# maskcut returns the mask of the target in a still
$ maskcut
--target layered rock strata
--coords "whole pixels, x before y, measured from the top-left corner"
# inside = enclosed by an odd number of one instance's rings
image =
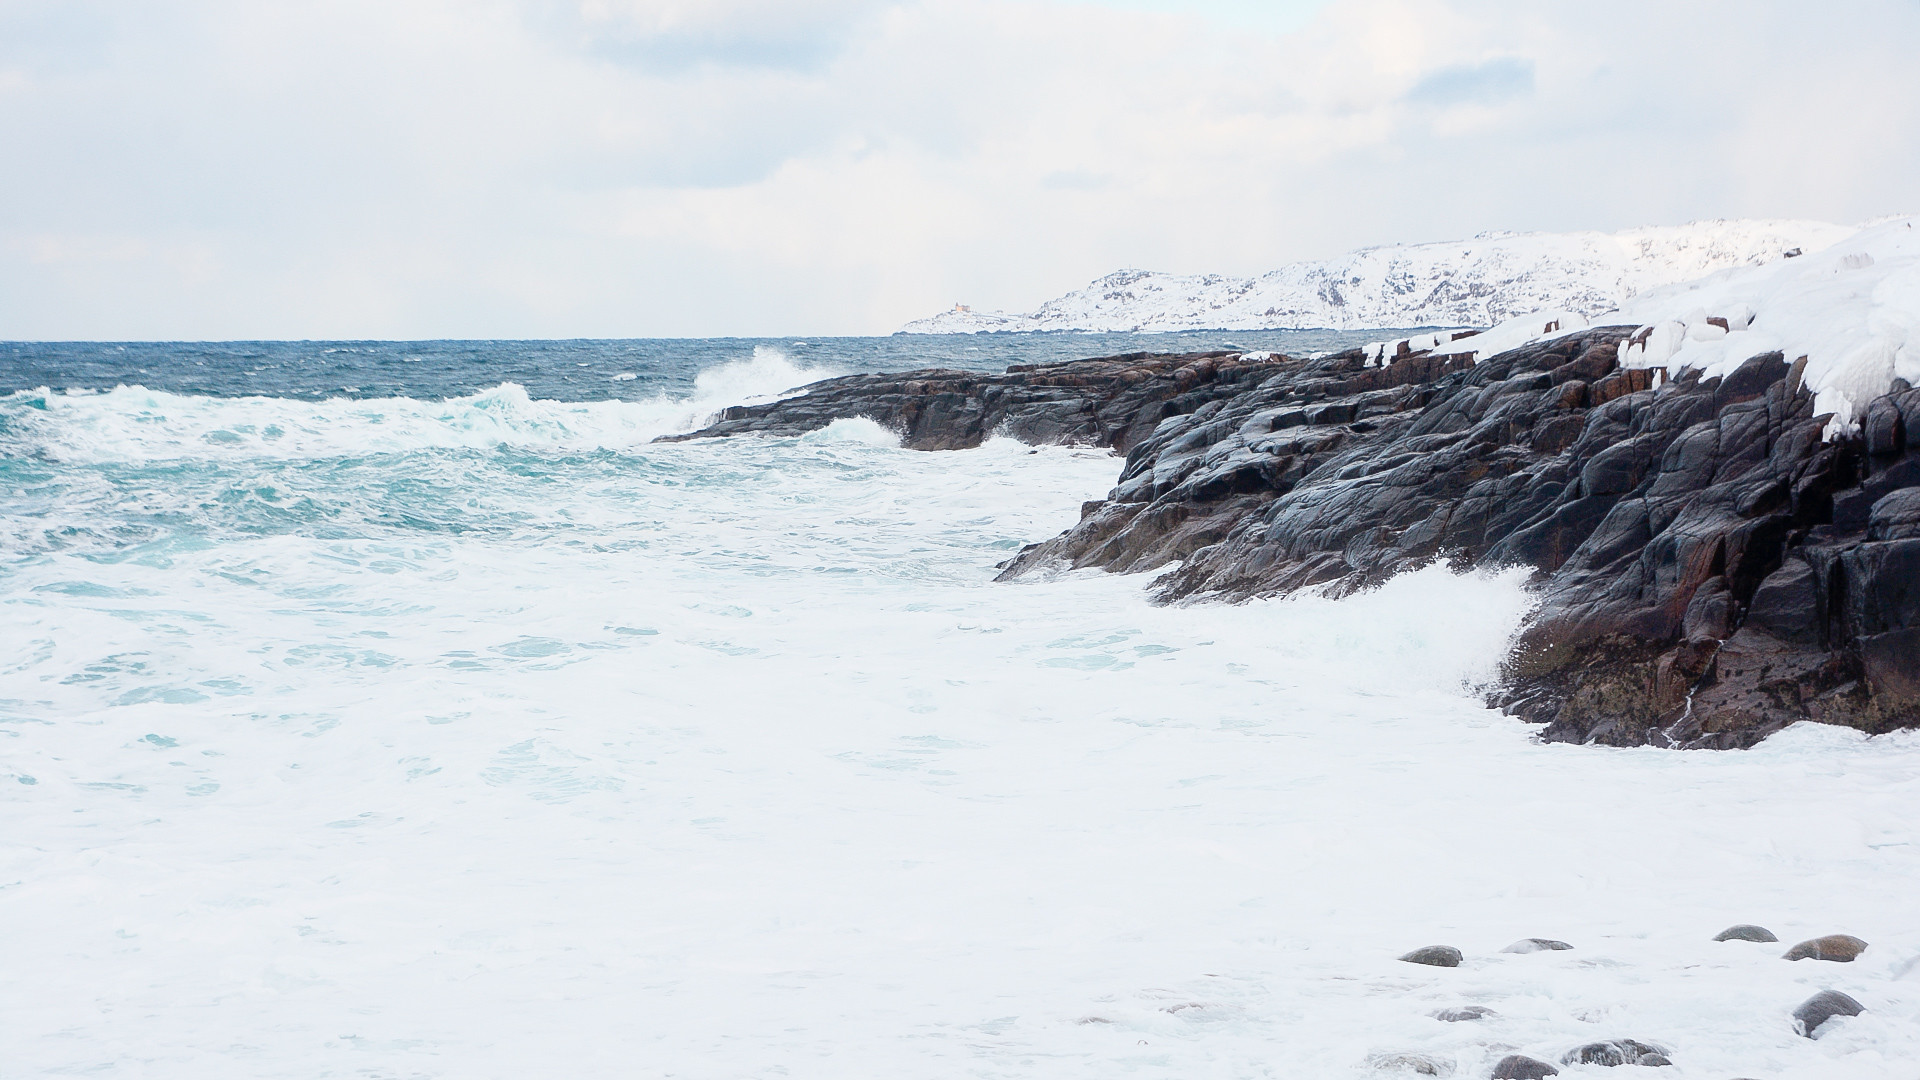
[[[1870,404],[1861,436],[1828,442],[1798,367],[1777,353],[1755,357],[1723,379],[1618,367],[1619,344],[1633,328],[1609,326],[1536,342],[1481,361],[1437,351],[1372,362],[1359,350],[1308,360],[1227,353],[1128,356],[1012,370],[998,377],[946,370],[830,380],[782,402],[730,410],[696,437],[744,433],[797,434],[846,416],[867,416],[900,432],[907,447],[965,448],[998,431],[1030,442],[1104,445],[1126,454],[1118,485],[1065,534],[1021,552],[1003,578],[1061,566],[1166,572],[1154,584],[1160,599],[1260,597],[1312,587],[1347,593],[1439,559],[1460,567],[1532,566],[1543,597],[1507,664],[1495,703],[1542,726],[1548,740],[1722,748],[1745,746],[1792,722],[1809,718],[1877,732],[1920,723],[1920,392],[1901,385]]]

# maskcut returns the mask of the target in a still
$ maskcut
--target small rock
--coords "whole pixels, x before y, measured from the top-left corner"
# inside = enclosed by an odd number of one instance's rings
[[[1547,1077],[1557,1076],[1560,1071],[1551,1064],[1523,1055],[1508,1055],[1497,1063],[1491,1075],[1491,1080],[1543,1080]]]
[[[1864,1007],[1856,1000],[1845,994],[1830,989],[1814,995],[1795,1009],[1793,1016],[1796,1033],[1808,1038],[1816,1038],[1816,1031],[1827,1021],[1836,1016],[1855,1016],[1864,1011]]]
[[[1570,944],[1557,940],[1541,938],[1528,938],[1517,941],[1501,950],[1504,953],[1524,954],[1542,951],[1560,951],[1569,950],[1573,948]]]
[[[1672,1061],[1662,1054],[1643,1054],[1637,1062],[1638,1066],[1647,1067],[1672,1066]]]
[[[1778,938],[1766,928],[1750,924],[1739,924],[1728,928],[1715,936],[1714,941],[1719,942],[1734,940],[1757,942],[1777,942]]]
[[[1463,954],[1458,948],[1434,945],[1417,949],[1400,957],[1399,961],[1438,967],[1458,967],[1463,959]]]
[[[1650,1056],[1661,1057],[1664,1063],[1666,1051],[1664,1047],[1628,1039],[1590,1043],[1569,1051],[1562,1057],[1562,1065],[1586,1064],[1612,1067],[1628,1064],[1641,1064],[1643,1058]]]
[[[1783,958],[1792,961],[1809,958],[1839,962],[1851,962],[1868,947],[1868,943],[1861,939],[1848,935],[1836,934],[1801,942],[1783,954]]]
[[[1455,1064],[1451,1059],[1414,1053],[1398,1052],[1381,1052],[1369,1055],[1365,1063],[1375,1071],[1398,1072],[1424,1076],[1445,1077],[1454,1074]]]
[[[1446,1009],[1430,1014],[1433,1018],[1447,1022],[1473,1021],[1498,1016],[1496,1012],[1488,1007],[1474,1005]]]

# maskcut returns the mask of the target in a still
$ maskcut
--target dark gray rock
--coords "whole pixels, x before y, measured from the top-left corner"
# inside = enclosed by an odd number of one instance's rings
[[[1463,954],[1459,949],[1449,946],[1434,945],[1417,949],[1398,958],[1400,961],[1431,966],[1452,968],[1459,966],[1463,959]]]
[[[1841,934],[1826,936],[1801,942],[1782,955],[1784,959],[1792,961],[1811,959],[1839,962],[1852,962],[1869,946],[1867,942],[1856,937]]]
[[[1863,433],[1868,453],[1877,456],[1895,455],[1905,448],[1906,441],[1905,424],[1898,403],[1889,395],[1876,399],[1869,404],[1863,426]]]
[[[1168,416],[1197,414],[1204,406],[1251,387],[1281,369],[1281,363],[1226,351],[1188,354],[1136,354],[1048,365],[1013,365],[1000,375],[945,369],[848,376],[813,383],[798,395],[767,404],[727,408],[707,428],[659,441],[676,441],[747,434],[794,436],[827,426],[836,419],[863,417],[899,433],[908,449],[938,450],[972,448],[997,432],[1035,444],[1097,445],[1124,451],[1149,434]]]
[[[1496,1064],[1490,1075],[1491,1080],[1542,1080],[1559,1074],[1559,1069],[1546,1062],[1523,1055],[1516,1054],[1505,1057]]]
[[[1664,1047],[1629,1039],[1595,1042],[1576,1047],[1563,1055],[1561,1063],[1565,1065],[1585,1064],[1611,1067],[1631,1064],[1640,1065],[1646,1057],[1660,1057],[1663,1063],[1668,1052]]]
[[[1457,1007],[1441,1010],[1431,1014],[1433,1018],[1446,1022],[1476,1021],[1497,1016],[1496,1012],[1488,1007],[1474,1005]]]
[[[1733,940],[1755,942],[1777,942],[1778,938],[1766,928],[1751,924],[1737,924],[1722,931],[1714,937],[1713,941],[1720,942]]]
[[[1063,535],[1026,549],[1003,567],[1006,579],[1049,565],[1144,573],[1179,565],[1154,583],[1158,599],[1260,597],[1318,585],[1339,596],[1442,558],[1455,566],[1532,566],[1543,600],[1520,637],[1490,702],[1536,724],[1546,740],[1709,748],[1741,748],[1801,719],[1843,724],[1874,734],[1920,723],[1920,450],[1908,436],[1920,422],[1920,390],[1897,388],[1867,409],[1866,435],[1829,442],[1812,393],[1779,354],[1756,355],[1723,379],[1684,373],[1656,389],[1650,370],[1616,370],[1617,345],[1632,329],[1613,326],[1530,344],[1474,364],[1455,354],[1407,354],[1374,368],[1359,350],[1306,360],[1231,353],[1138,354],[982,374],[939,370],[827,380],[778,403],[732,409],[695,437],[751,433],[795,435],[849,415],[874,418],[918,449],[968,448],[999,431],[1030,441],[1107,446],[1126,454],[1116,486]]]
[[[1818,1029],[1829,1020],[1837,1016],[1855,1017],[1866,1010],[1860,1003],[1846,994],[1831,990],[1826,990],[1814,995],[1795,1009],[1792,1015],[1796,1032],[1806,1038],[1816,1038]]]
[[[1523,954],[1544,951],[1559,951],[1570,950],[1574,947],[1562,941],[1542,938],[1526,938],[1515,942],[1502,949],[1503,953]]]
[[[1894,490],[1873,503],[1869,513],[1868,539],[1872,541],[1898,540],[1920,537],[1920,486]]]

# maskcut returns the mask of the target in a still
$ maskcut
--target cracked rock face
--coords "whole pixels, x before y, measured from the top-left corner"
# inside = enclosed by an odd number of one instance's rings
[[[1375,365],[1361,349],[1310,360],[1226,353],[1127,356],[1011,369],[1000,377],[943,370],[829,380],[783,402],[728,410],[717,424],[690,437],[747,433],[796,434],[854,415],[893,427],[913,449],[966,448],[999,431],[1033,442],[1108,446],[1127,455],[1116,487],[1065,534],[1027,549],[1005,567],[1004,578],[1059,566],[1164,573],[1154,584],[1159,599],[1273,596],[1312,586],[1347,593],[1439,559],[1460,567],[1532,566],[1544,601],[1523,632],[1493,703],[1541,726],[1548,740],[1716,748],[1745,747],[1795,721],[1811,719],[1877,732],[1920,724],[1920,392],[1901,385],[1866,408],[1859,436],[1828,442],[1799,367],[1776,353],[1757,356],[1723,379],[1618,368],[1619,345],[1632,329],[1611,326],[1533,343],[1476,363],[1464,356],[1420,352]]]

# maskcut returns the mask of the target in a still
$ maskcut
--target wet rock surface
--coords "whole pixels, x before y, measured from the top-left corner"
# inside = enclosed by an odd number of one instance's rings
[[[1828,990],[1814,995],[1800,1005],[1792,1014],[1796,1033],[1809,1038],[1816,1038],[1820,1026],[1835,1017],[1849,1017],[1858,1015],[1865,1011],[1860,1003],[1848,995],[1836,991]]]
[[[1561,1060],[1563,1065],[1593,1065],[1611,1067],[1626,1065],[1669,1065],[1666,1048],[1630,1039],[1586,1043],[1567,1052]]]
[[[903,447],[924,450],[966,449],[997,434],[1037,445],[1066,444],[1104,446],[1124,452],[1152,432],[1164,417],[1245,391],[1285,362],[1257,353],[1207,352],[1187,354],[1140,353],[1046,365],[1013,365],[1002,375],[947,369],[925,369],[903,373],[851,375],[810,384],[802,394],[771,403],[727,408],[705,429],[660,440],[675,441],[744,434],[798,436],[844,418],[868,418],[900,434]]]
[[[1842,934],[1825,936],[1798,943],[1783,955],[1784,959],[1792,961],[1811,959],[1839,962],[1852,962],[1868,947],[1868,942],[1856,937]]]
[[[1491,1074],[1491,1080],[1539,1080],[1559,1074],[1559,1069],[1549,1063],[1523,1055],[1514,1054],[1501,1059],[1495,1066]]]
[[[1441,967],[1458,967],[1463,959],[1463,954],[1459,949],[1449,946],[1434,945],[1417,949],[1398,958],[1402,962]]]
[[[1565,951],[1574,948],[1568,943],[1552,939],[1538,938],[1526,938],[1515,942],[1502,949],[1502,953],[1525,954],[1546,951]]]
[[[1474,1021],[1491,1018],[1499,1015],[1489,1007],[1475,1005],[1458,1007],[1441,1010],[1431,1014],[1435,1019],[1445,1022],[1455,1022]]]
[[[1717,943],[1734,940],[1766,943],[1780,940],[1771,932],[1763,927],[1750,924],[1740,924],[1727,928],[1713,938]]]
[[[695,437],[744,433],[797,434],[844,416],[866,416],[899,431],[909,448],[967,448],[998,431],[1033,442],[1108,446],[1127,455],[1116,487],[1065,534],[1025,550],[1003,569],[1007,579],[1051,567],[1098,567],[1117,572],[1169,571],[1154,583],[1159,598],[1278,596],[1310,585],[1347,593],[1440,559],[1458,567],[1532,566],[1544,599],[1509,660],[1493,703],[1540,726],[1547,740],[1710,748],[1747,747],[1786,725],[1809,718],[1875,733],[1920,724],[1920,392],[1904,385],[1868,404],[1858,434],[1830,440],[1797,364],[1776,353],[1757,356],[1723,379],[1618,368],[1619,344],[1633,328],[1611,326],[1538,342],[1480,361],[1443,353],[1406,354],[1376,366],[1360,349],[1309,360],[1227,353],[1127,356],[1012,369],[1001,377],[943,370],[829,380],[783,402],[732,409]]]

